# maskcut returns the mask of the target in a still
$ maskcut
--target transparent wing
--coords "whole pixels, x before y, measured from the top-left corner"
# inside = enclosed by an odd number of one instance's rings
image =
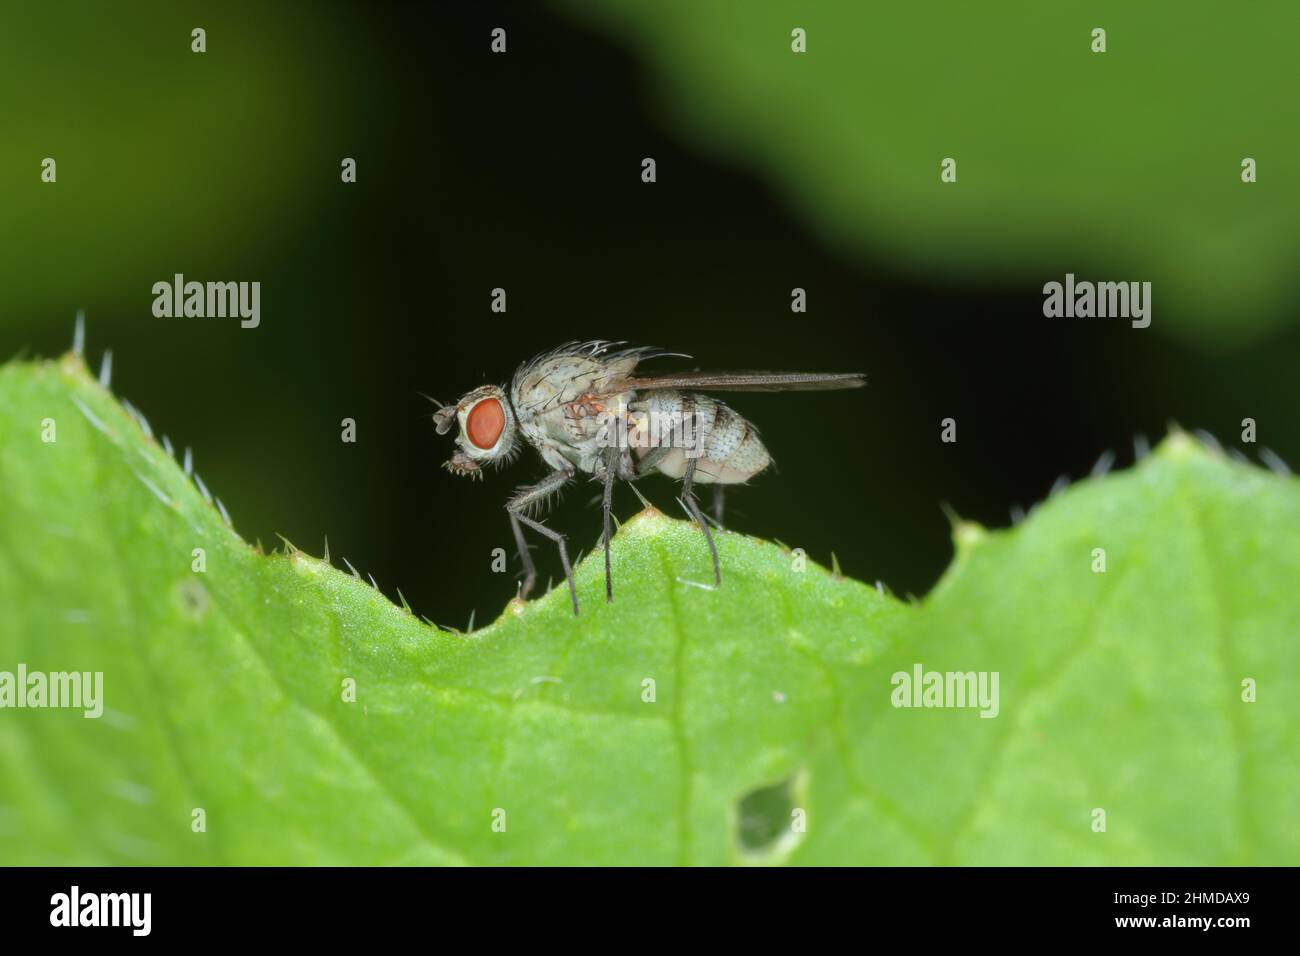
[[[805,373],[761,371],[712,372],[695,371],[676,373],[632,375],[620,383],[624,388],[639,390],[685,388],[706,391],[749,391],[764,392],[787,391],[817,391],[858,388],[866,385],[866,373]]]

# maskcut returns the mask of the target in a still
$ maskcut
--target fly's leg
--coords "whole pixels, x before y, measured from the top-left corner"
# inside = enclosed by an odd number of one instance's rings
[[[576,593],[576,586],[574,577],[567,553],[566,540],[563,535],[522,514],[517,515],[519,520],[537,532],[542,534],[556,543],[559,551],[562,565],[568,582],[573,610],[575,617],[579,612],[579,608]]]
[[[525,540],[520,522],[513,513],[509,513],[512,530],[515,540],[517,551],[524,570],[524,578],[520,590],[520,598],[527,598],[535,582],[537,574],[536,567],[531,557],[528,546]]]
[[[724,500],[724,493],[725,485],[720,482],[714,484],[714,498],[713,505],[715,521],[719,528],[723,527]]]
[[[698,460],[695,456],[688,459],[684,477],[682,502],[687,511],[700,527],[704,534],[711,554],[715,579],[715,585],[720,585],[721,580],[718,553],[706,519],[700,510],[693,493],[693,485],[695,472]]]
[[[633,464],[634,476],[639,477],[649,474],[657,468],[658,464],[672,449],[668,447],[659,447],[653,449]]]
[[[559,470],[534,485],[521,490],[507,502],[506,508],[517,531],[517,544],[522,543],[522,532],[518,530],[517,522],[521,522],[557,544],[569,587],[574,614],[579,612],[575,581],[567,553],[565,537],[526,514],[526,509],[533,504],[544,501],[572,478],[572,471]],[[530,558],[526,565],[526,575],[536,575]],[[526,554],[526,548],[520,552]]]
[[[603,512],[603,527],[605,578],[607,599],[607,603],[612,603],[613,599],[612,586],[610,545],[611,539],[611,512],[613,487],[616,470],[616,460],[617,447],[611,446],[608,450],[606,458],[602,508]]]

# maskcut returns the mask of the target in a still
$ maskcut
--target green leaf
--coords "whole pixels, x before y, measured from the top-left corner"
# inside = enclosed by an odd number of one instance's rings
[[[805,562],[801,553],[728,532],[719,536],[724,586],[711,591],[708,555],[695,528],[647,510],[623,525],[613,544],[616,603],[605,605],[599,555],[578,567],[582,615],[573,619],[563,587],[531,603],[513,602],[498,621],[468,636],[429,627],[362,581],[298,550],[263,556],[239,538],[177,465],[75,359],[0,368],[0,670],[103,672],[103,717],[71,709],[0,709],[0,860],[9,863],[590,863],[980,863],[1212,864],[1300,862],[1294,794],[1300,790],[1300,601],[1300,494],[1294,480],[1228,461],[1177,433],[1134,470],[1073,486],[1007,533],[957,525],[955,562],[928,598],[914,606]],[[985,720],[975,708],[895,708],[893,675],[924,670],[999,672],[998,715]],[[1243,701],[1243,679],[1255,681],[1258,701]],[[1093,832],[1095,809],[1106,811],[1106,832]],[[206,571],[193,571],[194,549],[204,548]]]
[[[1089,281],[1151,281],[1154,290],[1153,329],[1205,341],[1244,340],[1296,322],[1291,277],[1300,238],[1300,178],[1290,175],[1290,158],[1300,152],[1300,126],[1278,121],[1291,107],[1296,71],[1291,39],[1300,24],[1300,8],[1286,0],[1262,0],[1227,18],[1214,5],[1103,3],[1087,7],[1018,0],[997,7],[963,2],[793,5],[783,0],[748,0],[742,14],[726,0],[566,0],[561,9],[631,50],[645,66],[647,94],[668,129],[692,149],[753,170],[844,257],[894,273],[1006,284],[1033,291],[1070,271]],[[939,164],[956,159],[957,182],[942,183]],[[1245,158],[1257,161],[1258,182],[1241,181]],[[660,161],[658,188],[671,188],[675,172]],[[805,30],[806,53],[791,52],[793,29]],[[1092,52],[1095,28],[1106,29],[1106,52]]]

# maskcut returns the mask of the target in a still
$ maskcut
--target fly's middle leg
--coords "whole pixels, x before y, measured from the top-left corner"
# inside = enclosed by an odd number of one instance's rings
[[[513,522],[521,522],[557,544],[570,592],[573,611],[576,616],[579,612],[575,580],[568,556],[565,536],[529,516],[526,512],[531,505],[544,501],[557,491],[572,478],[572,472],[561,470],[553,473],[535,485],[522,489],[506,503],[506,508]],[[535,577],[535,570],[530,559],[526,562],[526,574]],[[518,532],[516,544],[522,543],[522,532]],[[521,553],[527,554],[525,547]]]
[[[704,533],[711,555],[715,579],[715,585],[720,585],[721,580],[719,559],[715,543],[708,524],[695,499],[693,491],[694,476],[698,461],[697,457],[689,457],[684,476],[682,502],[688,513],[696,522]]]

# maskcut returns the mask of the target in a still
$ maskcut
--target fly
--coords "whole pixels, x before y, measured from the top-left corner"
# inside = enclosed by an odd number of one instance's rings
[[[459,427],[455,450],[444,466],[456,476],[481,477],[483,465],[507,465],[529,444],[552,470],[538,483],[520,489],[505,503],[524,573],[520,596],[529,595],[538,574],[524,538],[524,525],[557,544],[576,616],[579,608],[565,537],[536,519],[552,496],[581,473],[601,481],[607,602],[613,599],[609,549],[613,484],[616,479],[630,481],[654,472],[682,481],[681,503],[704,534],[712,560],[716,585],[722,583],[718,554],[709,526],[694,495],[695,484],[712,484],[715,489],[715,518],[721,526],[723,487],[743,483],[765,469],[772,461],[754,426],[729,406],[705,393],[723,391],[813,391],[856,388],[866,384],[863,373],[826,374],[752,371],[645,374],[638,371],[639,362],[676,354],[643,347],[622,347],[627,343],[598,340],[566,343],[519,366],[508,390],[494,385],[481,385],[452,405],[441,406],[434,416],[438,435]]]

